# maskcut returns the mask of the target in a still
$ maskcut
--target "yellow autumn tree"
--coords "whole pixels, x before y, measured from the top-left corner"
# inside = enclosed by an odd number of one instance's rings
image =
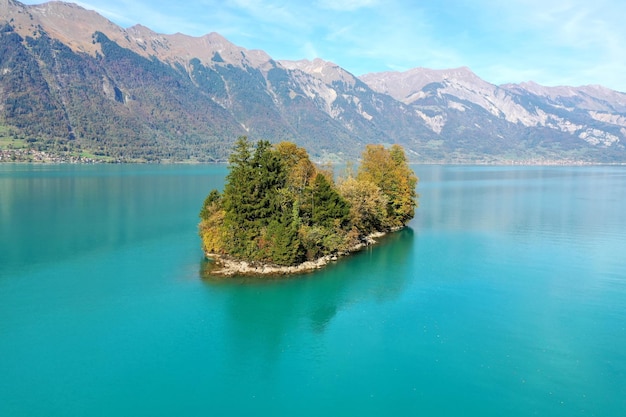
[[[201,238],[203,251],[207,253],[219,254],[223,252],[224,248],[225,233],[222,228],[225,212],[222,207],[221,200],[221,196],[217,190],[214,190],[205,198],[200,214],[201,221],[199,225],[199,234]]]
[[[394,145],[388,149],[381,145],[367,145],[362,154],[362,158],[357,177],[357,181],[368,181],[376,185],[387,198],[386,211],[386,217],[387,227],[396,228],[406,225],[414,216],[417,200],[416,188],[418,180],[408,163],[404,150],[400,145]]]
[[[275,145],[275,149],[283,163],[288,174],[287,185],[294,191],[299,193],[313,181],[318,172],[317,168],[309,158],[308,154],[304,148],[298,147],[295,143],[284,141]]]
[[[369,180],[358,180],[352,176],[347,176],[349,177],[339,182],[338,189],[340,193],[350,205],[351,224],[358,232],[361,237],[377,231],[384,231],[386,227],[386,209],[388,200],[379,187]]]

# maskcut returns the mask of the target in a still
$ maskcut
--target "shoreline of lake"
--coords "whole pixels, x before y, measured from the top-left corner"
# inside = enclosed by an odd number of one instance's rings
[[[227,160],[204,161],[190,160],[158,160],[152,161],[111,159],[64,154],[55,154],[46,152],[20,148],[21,149],[0,149],[0,164],[33,164],[40,165],[73,164],[85,165],[102,164],[143,164],[166,165],[191,165],[214,164],[226,164]],[[625,166],[626,162],[607,162],[570,159],[553,159],[527,158],[525,159],[496,159],[492,160],[476,159],[464,159],[409,161],[409,164],[432,165],[467,165],[490,166]],[[325,161],[315,161],[320,164]]]
[[[225,255],[210,253],[205,253],[206,258],[216,266],[210,273],[211,276],[227,277],[244,276],[260,276],[297,275],[311,272],[318,270],[339,259],[361,250],[367,247],[378,243],[377,239],[394,232],[404,229],[404,227],[400,227],[386,232],[379,232],[373,233],[367,236],[359,243],[346,251],[324,256],[311,261],[306,261],[296,265],[288,266],[282,266],[268,263],[258,262],[250,262],[238,259]]]

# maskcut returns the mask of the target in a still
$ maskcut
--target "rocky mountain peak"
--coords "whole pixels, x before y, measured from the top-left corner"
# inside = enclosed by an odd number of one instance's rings
[[[159,34],[141,25],[136,25],[126,30],[129,37],[144,50],[164,61],[185,63],[194,58],[199,59],[204,65],[214,65],[216,61],[241,67],[243,66],[264,67],[272,58],[262,50],[248,50],[232,43],[222,36],[214,32],[198,37],[188,35],[180,33],[170,34]]]
[[[25,37],[27,36],[36,37],[40,35],[39,29],[43,29],[47,35],[60,41],[76,51],[94,54],[98,48],[92,41],[92,35],[96,30],[105,33],[117,40],[123,39],[123,30],[94,11],[87,10],[79,5],[57,1],[36,5],[26,6],[16,1],[10,0],[4,0],[0,7],[3,16],[11,16],[16,32]]]
[[[439,83],[443,85],[470,86],[474,88],[479,85],[481,89],[493,90],[494,86],[482,80],[467,67],[462,67],[453,69],[437,70],[418,67],[402,72],[384,72],[365,74],[359,78],[375,91],[390,95],[396,99],[406,104],[409,104],[419,99],[424,97],[423,88],[428,85],[434,83]]]
[[[22,141],[35,141],[46,149],[56,146],[79,147],[111,157],[187,158],[191,156],[209,161],[225,157],[234,137],[245,132],[252,138],[293,140],[310,147],[319,156],[357,154],[363,143],[401,143],[417,160],[499,160],[513,156],[561,158],[564,152],[591,160],[626,161],[626,95],[600,86],[546,87],[532,82],[497,86],[481,79],[468,68],[439,69],[415,68],[407,71],[366,74],[358,78],[338,65],[322,59],[274,61],[266,52],[239,47],[215,32],[198,37],[177,33],[163,35],[139,24],[123,29],[98,14],[77,5],[57,1],[28,7],[14,0],[0,0],[0,24],[8,24],[0,35],[3,56],[0,81],[2,94],[0,121]],[[93,36],[100,31],[108,40]],[[59,48],[59,41],[70,49]]]
[[[21,36],[38,36],[37,30],[40,26],[51,37],[60,41],[76,51],[88,53],[92,55],[99,51],[99,45],[93,43],[92,35],[96,32],[101,32],[122,47],[129,49],[141,56],[148,57],[154,56],[166,62],[177,62],[185,64],[192,58],[197,58],[205,64],[212,64],[217,52],[221,58],[221,62],[238,66],[264,67],[272,59],[266,52],[258,50],[249,50],[236,46],[217,33],[210,33],[201,37],[196,37],[178,33],[169,35],[157,33],[141,24],[137,24],[127,29],[122,28],[95,12],[75,4],[56,1],[26,6],[13,0],[0,0],[0,9],[4,16],[13,16],[15,29]]]
[[[515,84],[506,84],[501,87],[509,91],[519,94],[531,94],[548,99],[554,105],[571,109],[575,107],[580,109],[613,113],[621,113],[626,112],[626,94],[621,92],[615,91],[599,85],[590,85],[574,87],[570,86],[544,86],[532,81]]]
[[[322,60],[324,59],[316,58],[311,61],[307,59],[299,60],[295,61],[285,60],[278,61],[284,67],[292,70],[297,69],[312,76],[328,85],[338,82],[345,83],[346,85],[353,86],[356,84],[357,80],[353,75],[333,62]]]

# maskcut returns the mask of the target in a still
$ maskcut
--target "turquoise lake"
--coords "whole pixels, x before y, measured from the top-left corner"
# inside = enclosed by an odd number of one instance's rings
[[[201,279],[206,266],[197,234],[198,210],[210,189],[223,187],[226,166],[130,165],[85,166],[0,164],[0,416],[371,416],[394,415],[429,416],[624,416],[626,412],[626,166],[576,167],[413,166],[419,178],[420,207],[409,228],[381,239],[381,243],[314,273],[288,279]]]

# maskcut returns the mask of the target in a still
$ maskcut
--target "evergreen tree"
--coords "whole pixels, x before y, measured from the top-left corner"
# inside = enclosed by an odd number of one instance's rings
[[[256,227],[252,227],[255,220],[255,212],[254,208],[255,202],[253,194],[255,174],[252,168],[252,154],[250,141],[244,136],[237,139],[234,150],[229,159],[229,173],[227,177],[223,195],[224,221],[224,231],[227,238],[224,243],[226,252],[234,256],[249,258],[254,252],[254,242],[259,233]]]
[[[349,221],[350,208],[348,204],[331,185],[323,174],[319,173],[315,178],[312,195],[311,219],[314,224],[330,228],[342,228],[346,226]]]
[[[363,155],[362,165],[356,178],[349,178],[336,187],[330,170],[321,170],[312,164],[306,152],[292,143],[284,142],[273,147],[268,141],[259,141],[254,148],[245,136],[239,138],[229,160],[229,171],[223,193],[213,190],[206,198],[200,213],[201,222],[199,227],[205,253],[226,254],[242,260],[266,262],[281,265],[292,265],[326,255],[346,251],[370,233],[404,225],[413,215],[416,203],[415,189],[417,178],[409,168],[402,148],[393,146],[389,151],[381,146],[369,145]]]
[[[258,141],[253,152],[247,137],[240,137],[236,143],[235,150],[230,158],[230,171],[224,191],[224,225],[228,239],[226,246],[227,252],[233,255],[252,260],[261,260],[267,254],[264,250],[265,244],[263,240],[264,230],[273,220],[278,221],[282,215],[279,196],[279,192],[285,185],[287,174],[279,156],[268,141]]]

